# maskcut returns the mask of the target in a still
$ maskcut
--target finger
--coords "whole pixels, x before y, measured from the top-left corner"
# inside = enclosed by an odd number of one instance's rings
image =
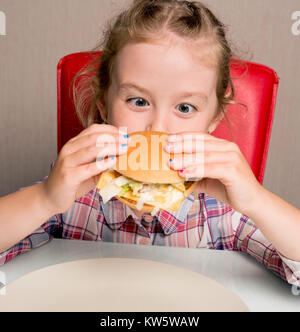
[[[77,140],[69,141],[63,148],[63,154],[68,155],[73,153],[79,150],[92,145],[100,147],[104,147],[106,142],[107,143],[115,144],[117,145],[130,143],[131,139],[128,135],[118,135],[120,134],[101,132],[100,134],[98,133],[91,134],[82,136],[76,139]]]
[[[128,145],[126,144],[117,145],[113,144],[114,145],[107,144],[104,148],[100,148],[94,145],[81,149],[70,155],[64,158],[64,167],[70,168],[79,166],[88,163],[92,162],[98,159],[99,161],[109,156],[114,156],[126,153],[128,149]]]
[[[195,140],[193,139],[200,140],[223,140],[211,135],[204,132],[181,132],[179,133],[170,135],[167,137],[167,141],[170,142],[177,142],[187,140]]]
[[[175,170],[180,170],[194,165],[206,163],[225,163],[236,162],[237,158],[236,153],[231,151],[227,152],[219,151],[207,151],[203,152],[199,152],[177,156],[173,159],[169,159],[168,164],[169,167]]]
[[[231,164],[225,163],[206,163],[200,164],[190,166],[177,173],[188,181],[192,181],[195,179],[209,178],[218,179],[225,185],[229,183],[230,179],[234,176],[232,172]]]
[[[100,133],[105,131],[108,132],[115,132],[115,134],[118,130],[118,128],[114,126],[110,125],[102,124],[98,124],[94,123],[80,132],[79,134],[69,140],[70,141],[72,141],[83,136],[95,133]]]
[[[189,166],[192,165],[198,164],[202,164],[204,161],[204,153],[200,152],[201,153],[194,153],[183,155],[185,156],[180,155],[174,158],[168,160],[168,162],[167,162],[169,167],[175,170],[180,170]]]
[[[80,166],[76,168],[76,172],[75,173],[75,169],[70,170],[73,171],[77,179],[80,183],[95,176],[104,171],[113,167],[116,163],[116,158],[113,158],[113,159],[109,157],[99,162],[99,161],[94,162]]]
[[[174,142],[170,142],[164,146],[164,150],[169,153],[192,153],[208,151],[229,151],[234,150],[232,151],[237,151],[237,148],[235,148],[234,143],[224,140],[186,140],[182,141]]]
[[[87,128],[85,129],[76,136],[69,141],[71,141],[83,136],[92,134],[96,133],[100,133],[99,134],[104,132],[114,134],[118,134],[122,135],[127,134],[128,130],[127,131],[127,127],[117,127],[112,125],[104,124],[98,124],[94,123]]]

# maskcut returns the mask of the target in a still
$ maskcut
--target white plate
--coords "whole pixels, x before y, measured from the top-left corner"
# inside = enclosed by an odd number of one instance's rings
[[[102,258],[75,261],[55,265],[32,272],[8,284],[1,292],[6,294],[0,296],[0,311],[58,311],[129,312],[169,312],[238,311],[250,311],[239,297],[216,282],[198,273],[176,266],[149,260],[118,258]]]

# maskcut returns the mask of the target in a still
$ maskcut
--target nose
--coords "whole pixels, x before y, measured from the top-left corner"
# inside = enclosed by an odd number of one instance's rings
[[[145,130],[155,131],[168,132],[168,120],[166,115],[162,114],[162,112],[153,112],[153,115],[147,124]]]

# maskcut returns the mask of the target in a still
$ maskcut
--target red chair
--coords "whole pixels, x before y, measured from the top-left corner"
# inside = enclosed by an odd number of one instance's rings
[[[263,180],[270,138],[279,80],[275,71],[268,67],[260,64],[246,62],[244,66],[238,66],[233,58],[231,65],[231,75],[238,79],[233,79],[236,94],[234,100],[247,105],[248,111],[240,105],[230,105],[226,114],[230,122],[233,126],[232,131],[232,137],[225,118],[224,118],[214,132],[213,136],[236,142],[243,153],[258,181],[263,185]],[[71,81],[77,72],[95,56],[99,56],[102,52],[82,52],[68,55],[62,58],[59,62],[57,68],[58,109],[57,118],[57,149],[58,153],[64,144],[70,139],[84,129],[79,122],[75,112],[74,106],[69,94],[69,88]]]

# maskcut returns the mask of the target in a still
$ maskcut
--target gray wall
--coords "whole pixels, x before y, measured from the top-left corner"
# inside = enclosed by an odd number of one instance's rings
[[[0,129],[1,146],[0,181],[0,197],[16,190],[21,187],[29,185],[48,174],[51,161],[56,159],[56,66],[59,59],[67,54],[92,49],[102,35],[103,24],[108,17],[117,13],[119,9],[132,1],[125,0],[0,0],[0,10],[6,14],[7,36],[0,36],[0,110],[1,114]],[[235,45],[238,52],[249,59],[269,66],[276,70],[280,78],[280,83],[264,183],[264,187],[300,209],[300,155],[298,143],[300,139],[300,130],[296,130],[300,124],[300,64],[300,36],[293,35],[291,29],[293,22],[291,18],[293,12],[300,11],[300,0],[206,0],[205,2],[220,16],[225,24],[229,25],[230,38]]]

